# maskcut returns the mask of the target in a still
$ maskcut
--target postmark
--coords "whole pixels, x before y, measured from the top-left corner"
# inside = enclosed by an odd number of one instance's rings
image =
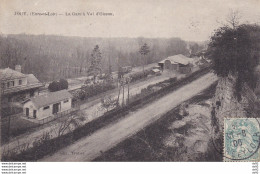
[[[259,121],[255,118],[224,118],[224,156],[223,154],[224,161],[249,161],[251,162],[260,160],[259,145],[260,147],[260,128]]]

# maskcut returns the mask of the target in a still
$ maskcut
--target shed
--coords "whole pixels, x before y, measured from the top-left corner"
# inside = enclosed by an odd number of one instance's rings
[[[173,56],[171,56],[159,62],[158,65],[163,69],[173,70],[182,73],[187,73],[191,71],[192,59],[185,56],[181,54]]]
[[[23,103],[23,107],[24,113],[27,117],[36,119],[40,119],[57,114],[66,111],[70,110],[72,106],[72,100],[73,96],[66,90],[62,90],[60,91],[47,93],[47,94],[36,96],[31,98],[27,100]]]

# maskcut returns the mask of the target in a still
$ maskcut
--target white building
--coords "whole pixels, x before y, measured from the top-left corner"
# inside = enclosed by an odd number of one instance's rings
[[[53,92],[43,95],[36,96],[32,98],[31,98],[24,102],[23,109],[24,115],[25,115],[30,118],[34,118],[39,120],[62,112],[70,110],[72,106],[72,98],[73,96],[66,90],[60,90],[62,91]]]

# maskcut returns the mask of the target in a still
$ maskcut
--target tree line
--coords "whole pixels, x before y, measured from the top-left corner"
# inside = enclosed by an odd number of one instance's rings
[[[13,68],[17,64],[22,65],[22,73],[32,73],[41,81],[52,81],[64,78],[74,77],[84,75],[88,75],[92,66],[91,58],[93,53],[93,49],[98,45],[101,59],[100,69],[102,73],[106,73],[108,71],[117,71],[119,66],[143,66],[141,65],[157,62],[169,56],[177,54],[183,54],[189,56],[191,47],[192,48],[199,50],[197,43],[189,43],[177,38],[170,38],[166,39],[162,38],[158,38],[154,39],[150,38],[94,38],[72,37],[48,35],[31,35],[21,34],[17,35],[0,35],[0,68]],[[145,45],[149,47],[149,52],[140,54],[140,48]],[[145,63],[143,58],[141,57],[146,56]]]

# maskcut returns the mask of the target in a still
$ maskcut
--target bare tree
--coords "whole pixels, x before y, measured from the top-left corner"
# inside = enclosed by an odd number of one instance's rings
[[[70,116],[69,117],[60,119],[60,122],[57,129],[57,135],[58,137],[63,135],[67,132],[65,131],[71,132],[75,129],[81,126],[83,124],[81,124],[85,119],[85,118],[82,114],[84,113],[80,113],[78,112],[77,114]]]
[[[241,16],[240,12],[237,10],[231,10],[228,15],[226,19],[227,23],[234,29],[238,27],[240,22]]]
[[[113,99],[112,96],[108,95],[110,96],[106,96],[103,98],[101,100],[102,107],[106,109],[106,111],[108,111],[112,108],[113,109],[116,105],[117,107],[117,99]]]
[[[82,74],[83,68],[85,64],[86,61],[85,58],[84,52],[78,48],[77,47],[76,54],[76,59],[79,61],[77,61],[79,65],[79,73]]]

